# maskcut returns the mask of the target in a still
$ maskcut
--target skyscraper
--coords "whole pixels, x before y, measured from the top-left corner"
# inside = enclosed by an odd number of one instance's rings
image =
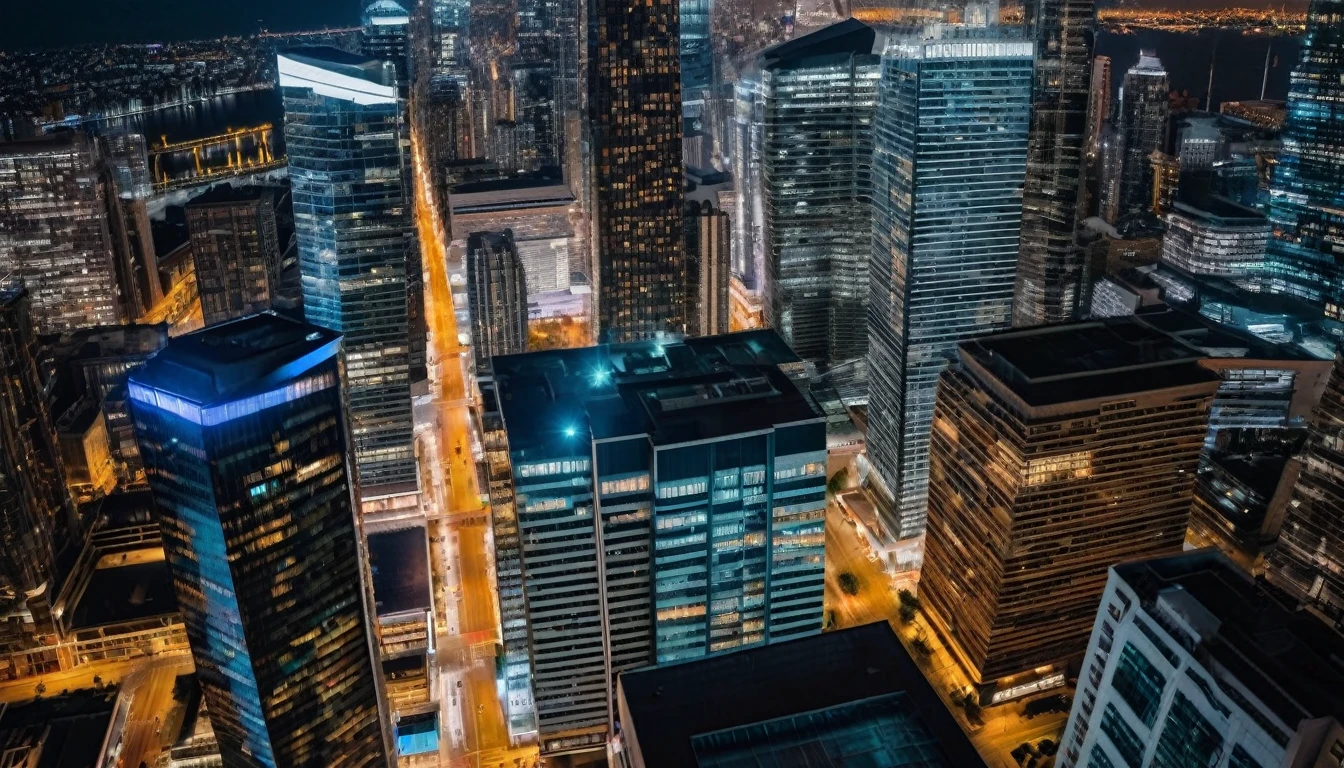
[[[1115,565],[1110,571],[1089,644],[1057,763],[1064,768],[1115,766],[1154,768],[1221,765],[1236,768],[1336,765],[1344,756],[1339,691],[1344,682],[1337,655],[1344,638],[1308,614],[1289,610],[1217,552],[1208,550]]]
[[[365,56],[394,63],[398,84],[404,89],[408,87],[412,54],[410,40],[410,17],[405,7],[394,0],[374,0],[363,9],[360,50]]]
[[[0,582],[6,595],[4,611],[16,620],[7,622],[0,640],[5,646],[30,645],[32,636],[55,635],[56,625],[50,608],[61,585],[56,556],[64,544],[75,539],[78,527],[58,451],[57,437],[38,370],[38,349],[28,293],[19,283],[0,283]]]
[[[692,336],[707,336],[728,333],[731,232],[731,224],[728,214],[707,201],[687,203],[685,228],[688,265],[688,288],[690,301],[688,334]]]
[[[871,251],[870,204],[874,111],[876,107],[880,56],[874,53],[875,30],[851,18],[775,47],[762,53],[763,131],[759,186],[763,204],[763,236],[766,240],[767,321],[803,359],[825,369],[863,356],[867,351],[868,263]]]
[[[889,41],[883,57],[874,156],[872,259],[870,263],[869,348],[870,391],[868,449],[875,474],[895,504],[883,509],[885,536],[906,540],[923,534],[928,481],[928,441],[938,377],[960,341],[1009,326],[1021,222],[1021,188],[1025,180],[1031,105],[1034,45],[1005,28],[932,29],[933,40],[914,37]]]
[[[284,52],[277,58],[285,112],[285,129],[306,320],[343,334],[351,429],[361,501],[415,493],[418,486],[412,431],[407,271],[412,228],[410,203],[401,162],[402,113],[392,65],[327,47]]]
[[[1014,326],[1028,326],[1072,320],[1079,316],[1087,278],[1085,252],[1074,240],[1084,191],[1095,13],[1094,0],[1033,0],[1025,3],[1028,25],[1034,32],[1037,56],[1026,182],[1023,193],[1022,231],[1014,308]]]
[[[1261,212],[1220,197],[1207,196],[1197,204],[1176,201],[1166,217],[1167,229],[1162,238],[1162,261],[1192,274],[1220,277],[1249,287],[1257,278],[1263,268],[1267,243],[1271,233],[1270,223]]]
[[[1283,147],[1273,172],[1269,194],[1269,214],[1275,230],[1270,246],[1267,281],[1269,290],[1296,296],[1324,306],[1325,315],[1337,320],[1344,319],[1344,271],[1335,245],[1344,235],[1344,136],[1339,129],[1344,88],[1344,27],[1339,20],[1344,8],[1342,0],[1313,0],[1308,11],[1307,34],[1298,65],[1291,76],[1283,134]]]
[[[211,325],[270,309],[279,291],[280,257],[273,192],[261,187],[236,189],[228,185],[220,185],[192,199],[185,208],[198,291],[205,325]]]
[[[0,276],[11,275],[23,280],[30,292],[31,315],[39,333],[54,333],[86,327],[120,324],[124,319],[110,239],[106,207],[98,177],[98,167],[92,143],[82,134],[67,131],[35,140],[0,143]]]
[[[1109,122],[1112,103],[1112,69],[1110,57],[1097,56],[1093,59],[1091,80],[1092,96],[1089,102],[1088,117],[1087,152],[1094,157],[1099,155],[1101,142],[1106,126]]]
[[[626,0],[592,0],[588,3],[587,104],[592,160],[591,212],[596,331],[600,339],[616,342],[651,338],[661,333],[684,333],[687,326],[686,265],[683,249],[683,215],[682,126],[679,54],[678,0],[653,0],[633,6]]]
[[[1163,149],[1169,108],[1169,78],[1160,61],[1153,52],[1143,51],[1137,64],[1128,70],[1122,83],[1117,121],[1119,172],[1118,197],[1116,203],[1117,219],[1150,210],[1153,197],[1153,174],[1149,164],[1150,154]]]
[[[355,521],[340,373],[340,334],[263,313],[177,338],[130,378],[139,445],[161,522],[165,550],[201,686],[227,768],[275,768],[308,765],[358,767],[391,765],[380,707],[361,545]]]
[[[467,240],[466,263],[467,294],[472,324],[472,342],[478,371],[488,371],[491,357],[516,354],[527,351],[528,331],[527,279],[510,229],[499,232],[474,232]]]
[[[994,334],[961,344],[959,363],[943,373],[933,422],[927,540],[919,590],[926,616],[989,704],[1012,698],[1012,688],[1039,680],[1062,685],[1066,665],[1083,654],[1110,564],[1180,552],[1192,503],[1194,478],[1219,377],[1201,365],[1199,352],[1175,338],[1126,317]]]
[[[650,341],[495,358],[493,372],[513,483],[491,483],[497,525],[516,520],[517,536],[500,537],[500,576],[505,606],[506,658],[528,658],[543,753],[603,744],[609,734],[614,678],[620,671],[815,633],[821,631],[825,535],[825,416],[780,368],[800,363],[773,330],[691,339],[667,346]]]
[[[1283,522],[1278,544],[1272,555],[1268,572],[1271,581],[1286,589],[1298,599],[1338,623],[1344,620],[1344,514],[1344,425],[1344,348],[1337,353],[1332,375],[1314,415],[1306,449],[1302,458],[1303,467]]]
[[[711,42],[711,22],[713,11],[713,0],[678,0],[679,4],[681,89],[683,114],[688,117],[701,117],[704,113],[710,89],[714,82],[714,60]]]

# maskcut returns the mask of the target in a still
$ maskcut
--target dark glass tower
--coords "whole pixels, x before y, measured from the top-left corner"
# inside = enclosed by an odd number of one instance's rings
[[[1083,291],[1084,251],[1073,242],[1082,199],[1095,15],[1094,0],[1035,0],[1025,4],[1038,53],[1036,67],[1026,183],[1023,194],[1023,219],[1014,308],[1014,325],[1027,326],[1071,320],[1077,316]]]
[[[679,0],[653,0],[633,5],[626,0],[592,0],[588,4],[588,105],[593,169],[592,212],[597,333],[605,341],[641,340],[662,333],[683,333],[687,325],[686,262],[683,250],[683,214],[682,127],[679,52]]]
[[[1333,373],[1315,413],[1306,450],[1301,458],[1303,465],[1268,570],[1270,580],[1290,591],[1299,599],[1339,623],[1344,622],[1344,467],[1344,348],[1337,353]]]
[[[361,500],[416,492],[418,482],[413,446],[410,382],[410,334],[407,275],[412,223],[400,148],[404,120],[391,64],[329,48],[314,48],[282,53],[277,60],[285,109],[285,129],[306,320],[343,334],[351,429]]]
[[[185,209],[191,241],[191,247],[204,322],[207,326],[270,309],[280,286],[280,257],[273,192],[261,187],[237,189],[227,185],[219,185],[189,202]]]
[[[1268,261],[1268,287],[1272,292],[1290,294],[1325,306],[1325,314],[1337,320],[1344,319],[1344,259],[1337,244],[1344,238],[1344,3],[1340,0],[1314,0],[1309,9],[1306,39],[1297,68],[1292,72],[1283,133],[1283,148],[1270,185],[1269,213],[1273,228]]]
[[[1163,148],[1169,110],[1170,79],[1160,60],[1151,52],[1143,51],[1136,65],[1127,71],[1121,88],[1117,126],[1120,158],[1117,220],[1143,212],[1152,208],[1153,176],[1149,158],[1152,153]]]
[[[475,232],[468,237],[466,262],[468,302],[472,319],[473,346],[476,355],[478,371],[487,369],[491,358],[497,355],[517,354],[527,351],[528,331],[527,283],[522,262],[510,229],[502,232]]]
[[[372,58],[392,62],[396,68],[398,82],[404,87],[409,82],[411,55],[409,32],[411,20],[406,9],[394,0],[375,0],[363,10],[360,48],[362,53]]]
[[[318,327],[262,313],[175,339],[129,379],[138,441],[161,522],[164,544],[198,676],[227,767],[389,766],[389,753],[383,728],[349,474],[340,369],[340,335]]]

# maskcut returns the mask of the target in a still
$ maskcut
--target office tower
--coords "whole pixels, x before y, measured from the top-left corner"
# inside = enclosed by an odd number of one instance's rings
[[[867,350],[866,308],[869,289],[867,273],[872,241],[869,227],[873,138],[880,56],[874,53],[875,30],[852,18],[776,46],[762,53],[762,146],[759,183],[763,205],[763,235],[766,241],[765,278],[767,321],[803,359],[825,369],[863,356]]]
[[[363,9],[360,39],[360,52],[370,58],[391,62],[395,66],[397,82],[403,88],[408,88],[412,55],[410,41],[410,17],[406,9],[395,0],[374,0]]]
[[[423,106],[426,117],[425,137],[427,156],[432,171],[437,173],[440,165],[471,157],[469,119],[463,97],[463,86],[456,77],[449,75],[433,75]]]
[[[1303,466],[1284,520],[1278,544],[1271,558],[1268,574],[1271,581],[1290,592],[1295,598],[1337,623],[1344,621],[1344,515],[1340,514],[1344,506],[1344,418],[1344,349],[1337,353],[1333,372],[1313,418],[1305,451],[1301,458]]]
[[[1074,320],[1086,312],[1086,254],[1075,239],[1084,193],[1089,104],[1091,99],[1092,45],[1097,20],[1093,0],[1031,0],[1024,4],[1027,25],[1034,37],[1037,54],[1026,182],[1023,191],[1021,243],[1014,302],[1014,326],[1023,327]]]
[[[185,209],[198,289],[205,325],[212,325],[270,309],[279,289],[280,258],[273,192],[263,187],[237,188],[227,185],[219,185],[187,202]]]
[[[617,743],[628,764],[654,768],[680,768],[722,765],[843,765],[857,761],[876,766],[950,766],[984,768],[985,764],[886,622],[875,623],[675,665],[634,670],[621,674],[617,691],[622,730]]]
[[[1087,143],[1088,153],[1094,157],[1098,155],[1105,128],[1109,121],[1112,103],[1112,75],[1111,58],[1104,56],[1096,56],[1093,60],[1091,82],[1092,93],[1088,108],[1088,139]]]
[[[714,83],[714,57],[711,42],[711,21],[713,13],[713,0],[678,0],[680,32],[680,68],[683,116],[700,118],[706,114],[711,89]]]
[[[690,293],[690,321],[688,331],[690,336],[707,336],[728,333],[731,232],[731,223],[727,213],[714,207],[709,201],[687,203],[685,228],[688,269],[688,289]]]
[[[1211,169],[1216,161],[1222,159],[1226,138],[1218,126],[1218,118],[1213,116],[1187,117],[1179,126],[1176,150],[1182,172]]]
[[[527,350],[528,332],[527,282],[525,272],[510,230],[499,232],[474,232],[468,238],[466,258],[467,295],[472,323],[472,339],[478,371],[488,371],[492,357],[522,353]]]
[[[1334,765],[1344,758],[1344,731],[1338,692],[1344,681],[1337,655],[1344,638],[1309,615],[1290,611],[1218,553],[1207,550],[1113,566],[1108,576],[1058,758],[1061,768],[1084,766],[1129,766],[1139,768],[1170,766],[1228,766],[1234,768]]]
[[[1276,231],[1270,246],[1267,282],[1270,291],[1299,297],[1324,307],[1327,316],[1337,320],[1344,318],[1344,274],[1333,245],[1344,234],[1344,138],[1339,131],[1339,103],[1344,97],[1344,26],[1338,22],[1344,6],[1339,0],[1314,0],[1308,10],[1307,33],[1298,64],[1291,77],[1282,137],[1283,145],[1269,188],[1269,215]]]
[[[59,551],[78,538],[79,525],[67,489],[55,431],[38,368],[38,346],[29,294],[19,283],[0,283],[0,545],[0,570],[6,614],[14,617],[0,633],[0,644],[14,651],[37,643],[34,638],[56,634],[56,623],[51,610],[62,580],[57,564]]]
[[[625,0],[591,0],[587,4],[587,105],[592,169],[590,214],[594,260],[595,328],[599,338],[617,343],[685,332],[687,323],[686,267],[683,249],[684,181],[682,167],[682,127],[677,0],[656,0],[633,6]]]
[[[226,767],[331,766],[388,766],[390,760],[382,721],[363,573],[365,566],[354,517],[353,478],[347,467],[339,333],[263,313],[176,338],[129,379],[138,439],[161,524],[164,545],[200,683]]]
[[[469,50],[467,40],[469,28],[471,4],[468,0],[432,0],[432,19],[435,37],[435,73],[442,74],[467,66]]]
[[[509,611],[504,619],[506,659],[528,658],[542,752],[602,746],[610,732],[615,675],[625,670],[815,633],[821,630],[825,534],[825,416],[780,368],[801,363],[772,330],[691,339],[667,346],[651,341],[494,358],[495,394],[511,468],[511,484],[491,482],[497,527],[516,519],[517,535],[500,537],[500,583]]]
[[[1014,687],[1036,680],[1062,682],[1065,666],[1083,653],[1111,563],[1180,552],[1192,501],[1193,482],[1219,378],[1200,364],[1200,354],[1178,340],[1124,317],[1001,333],[962,343],[959,364],[943,373],[934,417],[927,540],[919,591],[926,615],[988,704],[1012,698]],[[999,684],[1015,675],[1011,686]]]
[[[1169,106],[1169,79],[1161,63],[1152,52],[1143,51],[1136,65],[1128,70],[1123,80],[1117,117],[1120,172],[1118,182],[1117,217],[1121,218],[1148,210],[1152,199],[1153,179],[1149,164],[1149,155],[1163,149]]]
[[[1221,277],[1246,286],[1257,280],[1263,266],[1271,228],[1269,220],[1256,209],[1245,207],[1224,198],[1208,196],[1198,205],[1176,201],[1166,218],[1168,227],[1162,238],[1162,261],[1192,274]]]
[[[765,257],[763,228],[764,212],[762,185],[764,106],[760,71],[754,68],[742,74],[734,89],[731,153],[735,196],[733,255],[733,271],[743,282],[744,286],[759,295],[763,292],[765,275]]]
[[[1124,147],[1118,126],[1113,122],[1104,127],[1101,139],[1098,162],[1098,216],[1109,224],[1115,225],[1120,219],[1120,193],[1124,167]]]
[[[575,198],[566,185],[558,180],[521,178],[465,183],[451,187],[449,196],[451,230],[454,234],[453,249],[466,247],[466,235],[473,232],[512,230],[514,245],[523,263],[529,293],[533,296],[543,293],[568,290],[571,285],[571,266],[582,264],[584,257],[580,215]]]
[[[1010,325],[1021,216],[1021,189],[1026,175],[1034,45],[1005,28],[962,29],[931,30],[935,39],[906,38],[890,42],[883,56],[873,166],[873,235],[870,285],[884,287],[871,293],[868,313],[870,397],[867,445],[875,476],[895,504],[881,508],[885,539],[910,539],[923,534],[928,481],[928,441],[938,377],[960,342]]]
[[[106,206],[98,179],[98,166],[92,144],[81,133],[65,132],[30,141],[0,143],[0,273],[20,278],[30,289],[31,316],[39,333],[56,333],[86,327],[118,324],[124,320],[110,240]]]
[[[554,100],[554,83],[551,61],[545,60],[537,63],[520,62],[511,67],[513,82],[512,90],[514,101],[513,112],[518,134],[520,162],[518,167],[523,170],[535,170],[539,168],[558,168],[561,156],[560,148],[563,144],[563,137],[560,131],[561,124],[557,121]]]
[[[153,192],[145,139],[142,134],[128,131],[113,131],[98,137],[97,144],[100,156],[100,180],[107,209],[109,229],[121,294],[122,312],[126,318],[137,319],[157,306],[164,296],[147,203]]]
[[[305,312],[308,322],[342,333],[351,430],[361,501],[415,493],[418,485],[412,433],[407,268],[411,244],[411,210],[401,165],[402,106],[398,99],[391,65],[327,47],[284,52],[278,56],[279,80],[285,107],[285,129]]]

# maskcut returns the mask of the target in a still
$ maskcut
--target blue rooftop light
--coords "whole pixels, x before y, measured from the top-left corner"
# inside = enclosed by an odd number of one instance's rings
[[[602,386],[606,384],[611,380],[611,372],[603,367],[594,372],[592,379],[593,386]]]
[[[576,428],[572,426],[565,428],[564,433],[567,438],[572,438],[576,436],[577,432]]]

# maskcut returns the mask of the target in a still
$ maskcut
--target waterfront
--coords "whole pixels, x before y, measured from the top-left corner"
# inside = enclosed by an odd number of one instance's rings
[[[115,128],[130,128],[144,134],[149,143],[155,145],[165,143],[174,144],[193,141],[226,133],[230,131],[267,124],[278,126],[283,122],[283,106],[277,89],[263,89],[232,94],[104,121],[103,125]],[[273,154],[281,156],[284,150],[282,132],[275,131]]]

